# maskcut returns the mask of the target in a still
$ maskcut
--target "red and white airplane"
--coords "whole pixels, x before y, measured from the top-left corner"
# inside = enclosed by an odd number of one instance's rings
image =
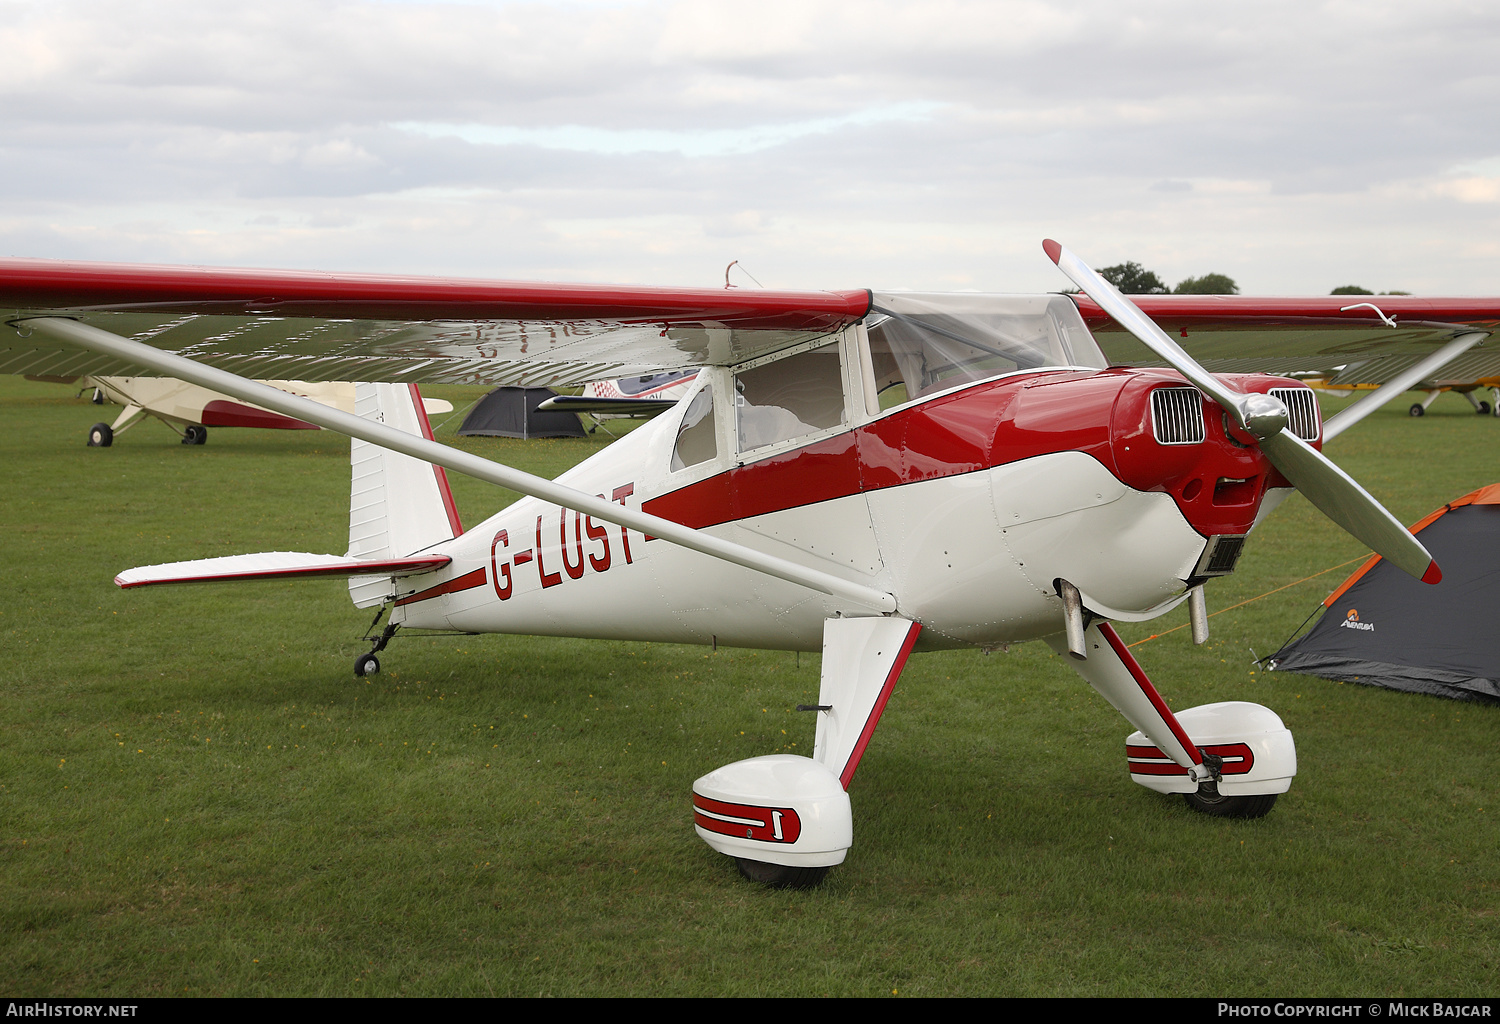
[[[590,415],[597,421],[607,417],[651,417],[664,412],[693,389],[697,374],[697,370],[679,370],[591,383],[585,385],[578,396],[560,395],[546,400],[537,407],[543,411],[568,411]]]
[[[209,427],[233,427],[287,430],[319,429],[317,425],[233,400],[228,396],[184,381],[163,377],[91,376],[50,376],[28,375],[33,379],[94,389],[94,404],[110,402],[124,406],[113,423],[96,423],[88,430],[88,447],[111,447],[116,437],[148,417],[159,420],[181,436],[184,445],[205,445]],[[273,387],[348,412],[354,412],[355,384],[347,381],[314,382],[271,380],[262,382]],[[452,412],[452,404],[440,399],[423,399],[427,414]]]
[[[1297,771],[1292,735],[1269,708],[1231,701],[1172,714],[1109,623],[1150,619],[1188,600],[1196,639],[1206,639],[1205,582],[1233,571],[1251,527],[1292,485],[1347,530],[1412,575],[1436,583],[1441,573],[1419,541],[1318,449],[1372,407],[1363,402],[1323,425],[1311,390],[1297,381],[1248,371],[1332,368],[1356,353],[1414,353],[1425,364],[1480,343],[1500,321],[1500,300],[1388,299],[1383,320],[1329,300],[1178,296],[1127,298],[1052,241],[1043,248],[1088,297],[618,288],[0,260],[0,301],[8,306],[0,372],[170,375],[353,437],[349,552],[240,555],[128,570],[120,586],[329,575],[348,577],[354,604],[390,615],[356,673],[378,672],[378,655],[399,629],[562,635],[823,651],[814,755],[757,757],[708,772],[693,786],[697,834],[752,878],[776,885],[810,885],[846,857],[854,827],[847,790],[906,659],[914,651],[1046,641],[1139,730],[1126,741],[1131,779],[1218,816],[1264,815]],[[665,370],[697,370],[690,393],[664,414],[551,482],[431,441],[414,381],[567,385]],[[471,530],[461,529],[443,467],[529,495]],[[388,380],[360,387],[354,416],[256,384],[250,377]],[[1125,359],[1163,363],[1171,369],[1113,367],[1099,341]]]

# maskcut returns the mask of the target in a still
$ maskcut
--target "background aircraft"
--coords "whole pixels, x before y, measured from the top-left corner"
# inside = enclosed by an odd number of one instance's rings
[[[111,447],[116,436],[148,417],[156,418],[182,435],[182,444],[205,445],[209,427],[252,427],[264,429],[321,429],[312,423],[278,414],[181,380],[160,377],[106,376],[59,377],[32,374],[30,378],[59,383],[74,383],[94,390],[94,404],[114,403],[124,407],[112,423],[95,423],[89,430],[87,443],[91,447]],[[264,382],[274,388],[352,413],[354,405],[354,383],[337,381],[317,382],[273,380]],[[452,412],[452,404],[440,399],[424,399],[427,414]]]
[[[17,308],[3,367],[39,371],[66,361],[167,373],[357,437],[348,555],[253,554],[123,572],[120,584],[347,575],[356,605],[389,609],[390,622],[356,670],[368,672],[398,627],[684,640],[824,651],[814,757],[775,755],[727,765],[695,784],[698,834],[758,880],[805,885],[845,857],[853,832],[846,790],[907,656],[914,650],[1046,640],[1141,731],[1129,744],[1132,777],[1214,814],[1262,815],[1296,772],[1291,736],[1270,710],[1233,701],[1172,715],[1106,621],[1148,619],[1189,600],[1196,631],[1205,624],[1202,584],[1232,571],[1256,517],[1288,484],[1406,571],[1434,583],[1439,571],[1407,531],[1313,447],[1324,437],[1309,390],[1296,382],[1247,373],[1216,377],[1074,257],[1049,242],[1048,253],[1093,299],[840,293],[731,293],[292,275],[266,272],[99,268],[14,261],[0,267],[0,297]],[[552,483],[422,439],[420,414],[406,388],[368,387],[352,417],[159,349],[191,344],[204,363],[224,359],[242,373],[272,362],[331,373],[355,362],[383,378],[571,383],[663,365],[698,368],[693,398]],[[1427,350],[1477,344],[1500,317],[1500,302],[1424,300],[1425,322],[1396,329],[1307,300],[1250,300],[1228,307],[1158,306],[1168,326],[1265,355],[1286,334],[1304,366],[1363,347]],[[465,534],[433,464],[468,473],[531,496]],[[1109,369],[1085,323],[1109,315],[1173,371]],[[242,328],[226,346],[222,315]],[[182,317],[188,294],[202,314]]]
[[[1423,416],[1440,394],[1450,391],[1462,395],[1478,415],[1500,415],[1500,377],[1491,376],[1479,379],[1461,380],[1450,378],[1418,382],[1410,389],[1425,393],[1423,399],[1408,406],[1408,414],[1413,417]],[[1372,370],[1357,369],[1347,375],[1340,373],[1340,383],[1325,377],[1305,378],[1305,382],[1314,389],[1339,397],[1374,391],[1382,384],[1383,373],[1378,367]],[[1491,390],[1491,399],[1480,398],[1486,388]]]
[[[696,370],[678,370],[586,384],[578,396],[560,395],[543,402],[538,408],[545,410],[569,411],[591,415],[596,421],[612,416],[655,416],[666,410],[675,402],[689,393],[696,378]]]

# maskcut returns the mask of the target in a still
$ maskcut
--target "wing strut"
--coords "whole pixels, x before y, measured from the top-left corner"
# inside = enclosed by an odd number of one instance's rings
[[[13,328],[22,322],[29,328],[58,340],[149,368],[165,376],[176,377],[341,433],[627,528],[847,601],[862,608],[894,613],[897,600],[890,594],[788,561],[595,496],[379,423],[333,409],[187,358],[132,341],[69,318],[42,317],[10,322]]]
[[[1323,435],[1325,443],[1378,409],[1394,398],[1413,388],[1416,384],[1433,376],[1439,370],[1489,336],[1487,332],[1464,332],[1442,348],[1423,359],[1326,421],[1323,425]]]

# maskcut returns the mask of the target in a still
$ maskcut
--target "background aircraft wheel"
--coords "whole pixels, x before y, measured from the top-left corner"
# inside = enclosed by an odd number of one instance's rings
[[[829,867],[797,867],[760,862],[742,858],[735,858],[740,874],[746,879],[775,888],[785,888],[806,889],[817,885],[826,877]]]
[[[182,443],[186,445],[202,445],[206,443],[207,437],[207,431],[206,427],[199,425],[187,425],[185,429]]]
[[[1235,796],[1226,796],[1219,794],[1215,783],[1202,783],[1196,793],[1183,795],[1188,806],[1201,813],[1214,817],[1250,819],[1264,816],[1274,807],[1278,794]]]
[[[1480,415],[1489,415],[1492,411],[1490,403],[1486,401],[1481,401],[1476,411]]]
[[[366,653],[357,658],[354,665],[354,672],[357,677],[363,677],[377,675],[380,669],[379,660],[374,653]]]
[[[1412,417],[1420,417],[1425,415],[1425,410],[1420,403],[1414,403],[1409,408],[1409,415]]]
[[[100,422],[91,427],[88,435],[87,446],[92,447],[112,447],[113,433],[112,429],[108,424]]]

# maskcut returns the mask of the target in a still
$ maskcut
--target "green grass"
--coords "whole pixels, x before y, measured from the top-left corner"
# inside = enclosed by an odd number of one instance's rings
[[[1250,653],[1270,654],[1348,569],[1327,574],[1213,618],[1214,639],[1194,649],[1184,628],[1135,649],[1174,708],[1225,699],[1257,700],[1278,711],[1297,735],[1301,775],[1269,817],[1248,823],[1207,819],[1128,782],[1121,747],[1129,726],[1043,646],[914,657],[852,787],[857,843],[820,890],[785,894],[746,884],[692,833],[689,788],[699,774],[740,757],[811,747],[812,721],[791,708],[817,692],[818,658],[769,652],[508,637],[413,638],[392,645],[381,676],[357,681],[350,670],[369,616],[350,607],[341,581],[119,592],[110,579],[130,565],[273,548],[341,553],[347,541],[347,443],[326,433],[218,430],[198,449],[148,421],[103,450],[83,447],[88,424],[113,417],[57,387],[0,377],[0,519],[7,598],[0,610],[0,987],[15,996],[282,995],[1494,995],[1500,963],[1500,904],[1495,855],[1497,709],[1256,670]],[[1447,397],[1416,421],[1399,408],[1376,415],[1330,446],[1332,454],[1407,522],[1495,477],[1498,423]],[[1237,574],[1210,587],[1210,608],[1224,608],[1360,555],[1362,549],[1295,497],[1257,532]],[[462,440],[463,447],[552,476],[603,442]],[[453,481],[465,522],[477,522],[511,498],[483,484]],[[1180,614],[1120,631],[1132,643],[1184,621]],[[433,389],[463,405],[473,391]]]

